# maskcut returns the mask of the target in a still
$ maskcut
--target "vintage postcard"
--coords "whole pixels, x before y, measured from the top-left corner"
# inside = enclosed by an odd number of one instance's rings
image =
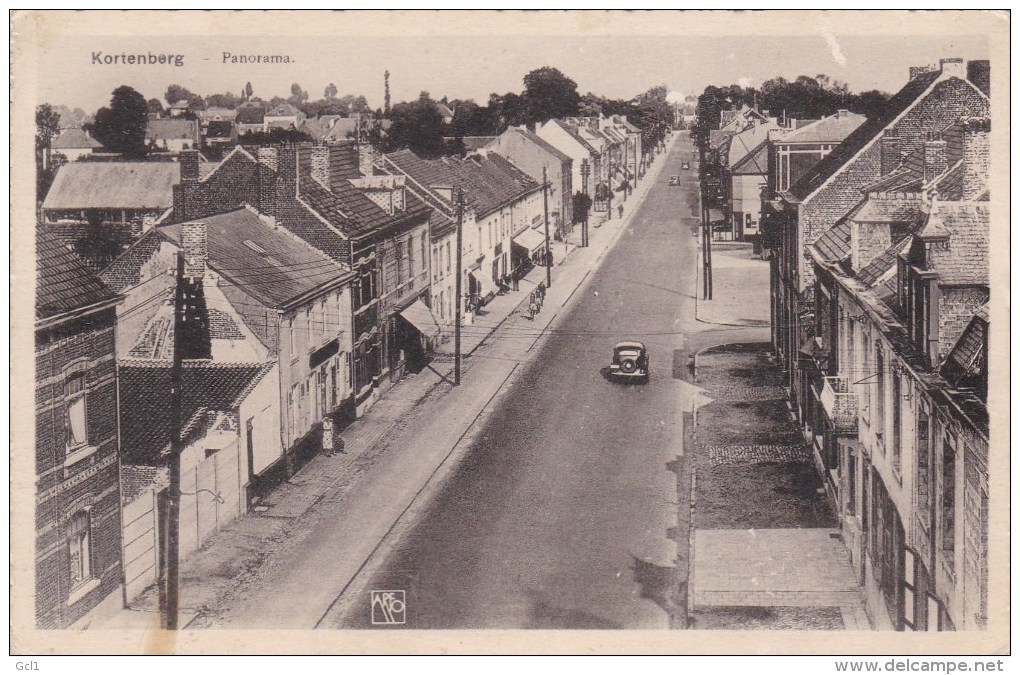
[[[346,12],[22,11],[12,13],[12,250],[11,635],[14,654],[654,653],[659,654],[998,654],[1009,653],[1008,252],[1009,16],[1007,12],[361,11]]]

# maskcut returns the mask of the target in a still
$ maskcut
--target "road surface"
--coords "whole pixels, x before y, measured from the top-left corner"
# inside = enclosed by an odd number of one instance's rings
[[[675,466],[682,442],[681,399],[673,368],[685,368],[685,334],[702,328],[694,323],[694,296],[698,239],[690,234],[697,214],[697,166],[690,141],[683,137],[672,145],[661,173],[617,243],[561,313],[556,322],[478,430],[468,454],[413,523],[403,523],[387,553],[372,559],[350,588],[357,600],[336,603],[320,626],[338,628],[373,628],[365,590],[403,590],[406,628],[579,629],[663,629],[674,625],[677,552],[687,549],[677,545],[678,488]],[[604,377],[615,341],[641,339],[650,351],[652,377],[647,386],[612,383]],[[669,175],[681,175],[681,186],[668,186]],[[682,161],[691,162],[691,170],[681,170]],[[506,331],[493,339],[510,339]]]

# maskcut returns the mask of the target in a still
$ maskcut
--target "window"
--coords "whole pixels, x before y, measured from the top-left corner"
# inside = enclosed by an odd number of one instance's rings
[[[421,255],[420,259],[423,267],[422,272],[426,271],[424,268],[428,260],[427,253],[427,245],[426,236],[422,235],[420,243]]]
[[[447,274],[451,273],[451,243],[448,241],[446,244],[446,270]]]
[[[315,335],[315,328],[313,324],[312,311],[312,306],[307,306],[305,312],[305,328],[307,340],[307,345],[310,352],[314,345],[317,341],[317,337]]]
[[[875,427],[876,433],[880,440],[885,430],[884,423],[886,382],[885,381],[885,364],[883,351],[880,343],[875,343],[876,357],[875,394],[874,413]]]
[[[70,570],[70,584],[72,589],[83,584],[92,578],[91,549],[91,522],[89,510],[83,510],[74,514],[70,521],[68,529],[68,547]]]
[[[901,394],[902,390],[902,377],[894,372],[892,379],[892,436],[891,440],[892,454],[892,467],[897,477],[902,483],[901,473],[901,410],[903,398]]]
[[[950,568],[954,566],[955,542],[955,511],[956,481],[955,458],[955,441],[948,432],[944,437],[942,464],[942,495],[940,515],[940,535],[941,549]]]
[[[848,515],[856,515],[857,511],[856,488],[857,483],[856,478],[856,454],[852,448],[847,448],[847,478],[846,482],[847,488],[847,495],[846,502]]]
[[[916,481],[917,489],[917,513],[927,529],[930,521],[931,501],[930,493],[931,487],[931,456],[929,421],[928,413],[921,409],[918,413],[915,436],[916,441],[917,471]]]
[[[66,430],[66,442],[69,449],[77,448],[87,444],[88,440],[86,410],[86,390],[84,373],[79,372],[72,375],[65,380],[66,414],[65,420]]]
[[[296,328],[296,317],[292,317],[288,322],[289,340],[289,350],[292,359],[296,359],[297,355]]]
[[[415,275],[414,270],[414,260],[413,239],[413,235],[406,241],[408,265],[408,278],[412,278]]]
[[[396,285],[399,286],[403,284],[404,279],[405,259],[404,261],[405,250],[402,243],[397,245],[397,274]]]

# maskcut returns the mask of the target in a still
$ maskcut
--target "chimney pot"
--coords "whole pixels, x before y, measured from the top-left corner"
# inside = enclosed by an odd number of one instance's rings
[[[324,146],[315,146],[311,148],[311,176],[328,189],[330,182],[330,151],[328,147]]]

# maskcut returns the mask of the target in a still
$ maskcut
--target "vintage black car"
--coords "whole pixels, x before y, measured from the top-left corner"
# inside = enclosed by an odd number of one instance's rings
[[[679,175],[671,175],[669,181],[669,185],[672,186],[678,186],[680,182],[680,178]]]
[[[684,170],[689,170],[690,168],[690,166],[688,162],[683,162],[681,168]]]
[[[627,379],[633,379],[647,383],[650,377],[649,360],[647,349],[642,343],[634,341],[621,341],[614,348],[612,362],[610,366],[610,376],[614,378]]]

